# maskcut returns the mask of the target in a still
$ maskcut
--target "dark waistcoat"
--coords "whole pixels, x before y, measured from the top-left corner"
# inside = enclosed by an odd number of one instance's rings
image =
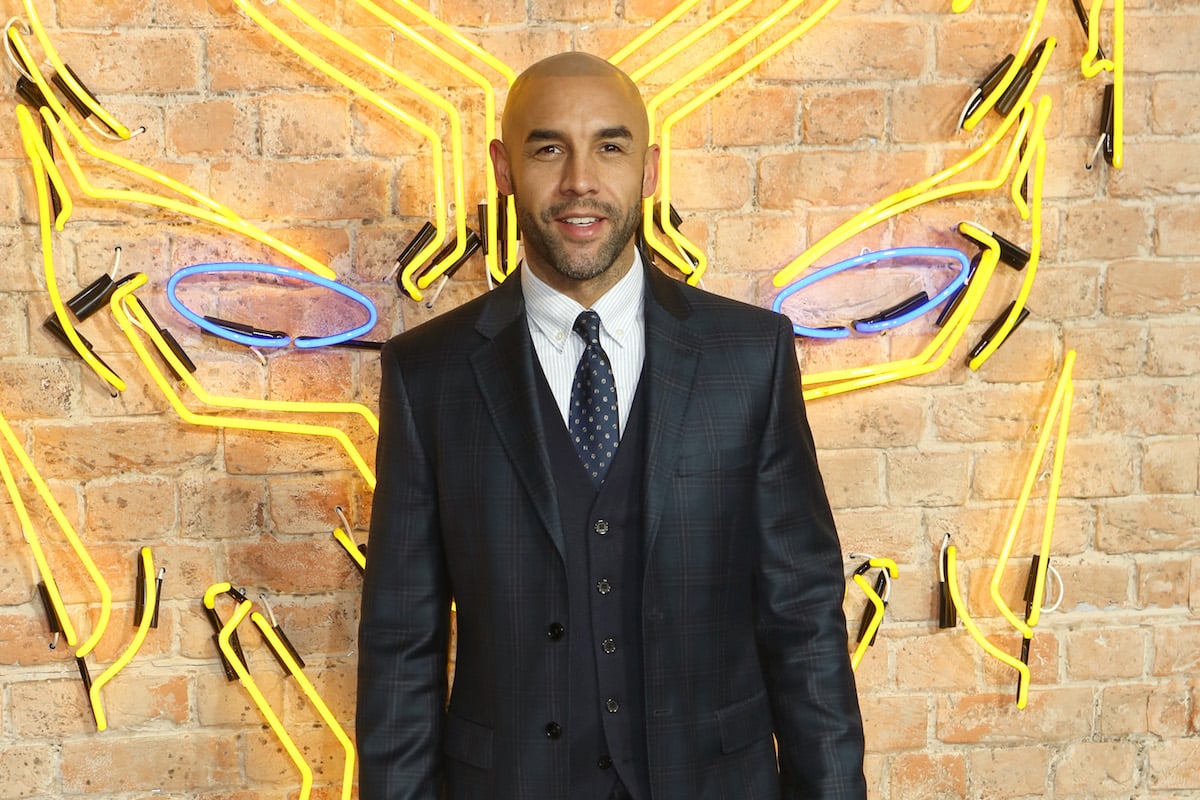
[[[640,393],[635,393],[626,430],[622,431],[616,457],[600,490],[596,490],[572,443],[547,383],[539,380],[542,419],[559,423],[546,425],[548,453],[555,480],[559,510],[565,539],[569,612],[564,641],[569,648],[569,699],[565,729],[570,751],[570,800],[606,800],[618,778],[636,800],[650,800],[645,738],[641,628],[641,584],[643,565],[641,522],[645,423]]]

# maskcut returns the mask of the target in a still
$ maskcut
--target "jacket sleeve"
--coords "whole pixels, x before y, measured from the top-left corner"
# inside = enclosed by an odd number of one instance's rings
[[[360,757],[360,800],[432,800],[440,795],[442,781],[441,733],[447,687],[447,658],[451,593],[440,540],[436,481],[433,466],[422,444],[402,375],[395,341],[383,349],[377,465],[378,479],[373,504],[360,618],[357,711],[357,744]]]
[[[847,630],[842,605],[845,590],[840,544],[817,465],[815,447],[804,410],[800,378],[791,327],[781,318],[775,353],[772,400],[760,447],[757,490],[759,537],[757,636],[763,657],[777,740],[782,796],[790,800],[862,800],[867,796],[863,768],[864,747],[862,723],[847,647]]]

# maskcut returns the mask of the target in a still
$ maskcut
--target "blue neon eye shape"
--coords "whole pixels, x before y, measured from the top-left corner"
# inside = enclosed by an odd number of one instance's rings
[[[167,285],[167,299],[177,312],[202,329],[221,338],[251,347],[285,347],[291,343],[304,350],[339,344],[358,338],[372,330],[378,319],[376,308],[367,296],[345,285],[302,270],[273,265],[241,262],[219,262],[198,264],[182,268],[171,276]],[[243,333],[213,322],[188,309],[177,296],[177,288],[180,281],[192,276],[213,273],[238,273],[263,274],[298,280],[328,289],[360,304],[368,313],[367,322],[344,332],[323,337],[290,336],[276,332]]]
[[[842,261],[809,274],[787,286],[774,299],[771,309],[781,313],[782,305],[789,297],[822,280],[850,269],[891,259],[951,259],[959,265],[959,271],[946,287],[930,298],[924,293],[893,309],[891,313],[854,321],[850,326],[858,333],[874,333],[900,326],[942,305],[965,285],[969,272],[969,260],[965,253],[952,248],[932,247],[900,247],[865,253]],[[792,323],[795,335],[813,338],[837,339],[850,337],[851,328],[844,325],[814,327]]]

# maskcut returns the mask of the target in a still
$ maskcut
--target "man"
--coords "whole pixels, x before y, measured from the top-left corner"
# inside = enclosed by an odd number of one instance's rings
[[[658,165],[642,100],[628,76],[598,58],[570,52],[536,63],[513,84],[493,154],[500,191],[514,195],[526,254],[523,268],[496,290],[392,340],[384,350],[378,469],[360,631],[358,730],[361,799],[524,800],[754,800],[758,798],[864,798],[862,727],[847,652],[840,550],[804,413],[790,325],[782,317],[673,282],[648,263],[635,247],[642,200],[655,192]],[[457,673],[446,706],[450,600],[457,603]]]

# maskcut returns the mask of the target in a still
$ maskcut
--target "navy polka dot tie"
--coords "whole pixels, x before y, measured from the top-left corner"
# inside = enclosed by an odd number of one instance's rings
[[[570,434],[580,458],[597,489],[602,484],[606,473],[614,458],[619,439],[619,422],[616,387],[611,366],[599,340],[600,317],[593,310],[584,310],[576,319],[573,330],[585,341],[585,349],[578,365],[570,399],[569,420]]]

